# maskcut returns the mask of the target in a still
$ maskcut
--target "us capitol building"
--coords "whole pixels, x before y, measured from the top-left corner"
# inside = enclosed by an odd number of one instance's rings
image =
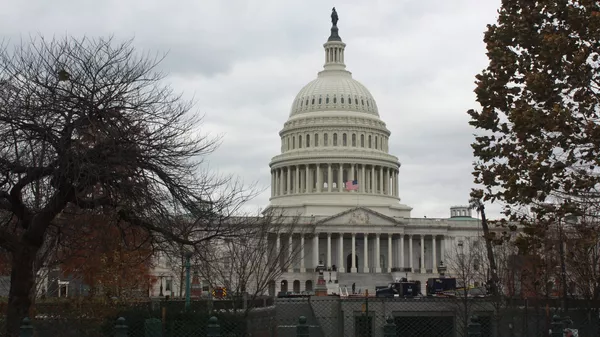
[[[301,225],[311,226],[311,233],[277,234],[269,241],[279,249],[300,252],[280,279],[270,286],[269,292],[290,291],[297,292],[314,290],[315,269],[320,262],[333,273],[325,272],[330,292],[337,292],[338,287],[350,286],[355,283],[357,289],[367,289],[374,294],[375,286],[382,285],[401,277],[421,281],[423,286],[428,277],[437,277],[439,264],[452,258],[456,245],[462,246],[462,239],[478,236],[479,221],[472,217],[468,206],[451,206],[448,219],[410,218],[411,207],[401,203],[398,181],[401,166],[397,157],[389,153],[389,139],[391,132],[380,118],[377,103],[367,88],[352,77],[352,73],[346,69],[345,44],[338,33],[337,14],[334,9],[330,36],[324,46],[324,66],[315,79],[302,88],[292,103],[290,114],[281,131],[281,153],[273,157],[270,163],[271,173],[271,193],[270,204],[266,211],[276,210],[291,214],[300,214]]]

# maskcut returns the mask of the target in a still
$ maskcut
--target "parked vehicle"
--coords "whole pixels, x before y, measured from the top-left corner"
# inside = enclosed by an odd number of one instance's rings
[[[456,278],[447,278],[429,278],[426,283],[426,295],[429,296],[438,295],[457,290],[457,285]]]
[[[387,287],[376,287],[376,297],[405,297],[403,298],[421,296],[421,283],[418,281],[408,281],[405,277],[400,280],[401,281],[389,283]]]

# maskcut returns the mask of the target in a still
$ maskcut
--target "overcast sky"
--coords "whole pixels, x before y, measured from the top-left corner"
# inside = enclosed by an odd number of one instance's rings
[[[402,163],[399,178],[401,201],[413,207],[412,217],[448,217],[450,205],[466,204],[472,184],[472,152],[469,146],[475,131],[468,124],[467,109],[478,107],[473,94],[475,75],[488,65],[482,37],[487,24],[495,21],[500,0],[396,0],[344,1],[314,0],[294,1],[268,0],[113,0],[109,1],[67,0],[1,0],[0,5],[0,37],[13,43],[32,34],[55,35],[135,37],[134,45],[141,50],[169,54],[162,67],[170,73],[168,80],[188,97],[195,97],[197,113],[205,115],[204,132],[224,136],[222,147],[209,158],[210,166],[223,172],[237,174],[249,183],[256,181],[266,190],[248,206],[254,209],[268,205],[270,176],[268,162],[280,149],[279,132],[287,118],[296,93],[323,68],[323,45],[329,35],[331,7],[336,6],[339,16],[339,34],[347,45],[345,55],[347,69],[370,90],[378,104],[380,115],[391,131],[390,150]],[[492,205],[487,208],[493,217],[498,214],[499,207]]]

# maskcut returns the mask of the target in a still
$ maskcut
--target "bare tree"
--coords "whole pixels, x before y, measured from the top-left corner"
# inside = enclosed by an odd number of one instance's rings
[[[198,266],[198,270],[201,276],[210,282],[211,288],[226,285],[228,294],[244,298],[244,303],[242,308],[233,307],[236,311],[240,309],[244,310],[244,315],[248,315],[249,311],[253,307],[246,304],[248,299],[252,304],[254,299],[267,293],[270,286],[274,287],[277,279],[292,266],[299,256],[301,249],[300,245],[290,247],[285,241],[292,235],[305,234],[313,230],[312,226],[299,224],[299,216],[286,216],[276,210],[261,217],[243,219],[240,221],[251,222],[250,226],[246,225],[243,235],[233,238],[211,242],[202,255],[202,259]]]
[[[204,137],[198,130],[200,120],[190,111],[192,103],[184,100],[161,82],[165,76],[155,70],[160,58],[136,55],[131,41],[117,43],[112,39],[77,39],[47,40],[38,37],[11,50],[0,47],[0,210],[9,213],[12,220],[0,229],[0,246],[11,253],[12,265],[7,323],[8,337],[17,336],[20,322],[26,316],[31,305],[36,273],[36,261],[42,248],[61,237],[61,223],[55,219],[68,207],[80,209],[114,210],[121,221],[147,231],[153,244],[170,241],[193,246],[210,239],[229,235],[238,232],[226,220],[238,211],[241,204],[256,194],[225,178],[200,170],[203,158],[217,147],[219,139]],[[172,224],[173,214],[190,212],[196,219],[193,235],[185,237]],[[210,200],[211,210],[207,211],[197,205]]]

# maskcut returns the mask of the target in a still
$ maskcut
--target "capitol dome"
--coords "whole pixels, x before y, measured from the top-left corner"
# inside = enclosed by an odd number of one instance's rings
[[[324,46],[325,64],[315,79],[301,89],[292,103],[290,114],[281,131],[281,153],[272,158],[270,165],[272,173],[270,207],[283,208],[293,212],[316,215],[329,215],[338,213],[359,204],[389,216],[400,217],[409,217],[411,208],[399,203],[398,176],[400,165],[398,158],[388,153],[390,132],[379,116],[376,101],[366,87],[352,77],[352,73],[345,68],[345,45],[338,33],[338,26],[334,23],[329,37]]]

